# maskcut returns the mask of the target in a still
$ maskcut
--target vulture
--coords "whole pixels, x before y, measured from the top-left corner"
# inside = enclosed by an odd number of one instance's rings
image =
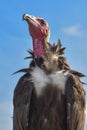
[[[48,25],[47,21],[42,18],[32,16],[28,14],[23,14],[23,18],[28,24],[29,32],[32,38],[33,49],[32,50],[28,50],[30,56],[25,59],[31,58],[31,60],[30,64],[28,68],[24,68],[16,72],[16,73],[21,72],[25,73],[24,74],[19,80],[14,90],[13,103],[13,130],[84,130],[85,116],[85,92],[83,87],[84,83],[80,80],[80,78],[85,76],[85,75],[75,70],[71,69],[70,65],[68,64],[66,59],[64,56],[65,47],[62,47],[61,41],[59,39],[57,44],[53,44],[49,43],[50,31],[49,25]]]

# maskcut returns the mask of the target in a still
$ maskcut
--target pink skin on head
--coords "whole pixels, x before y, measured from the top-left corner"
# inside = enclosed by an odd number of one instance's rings
[[[27,13],[26,15],[25,13],[24,18],[27,22],[29,26],[29,30],[31,37],[32,35],[33,45],[33,49],[35,56],[44,56],[44,46],[43,48],[44,44],[43,46],[44,43],[45,37],[46,39],[49,34],[49,29],[48,24],[45,20],[41,18],[37,18],[29,15]]]

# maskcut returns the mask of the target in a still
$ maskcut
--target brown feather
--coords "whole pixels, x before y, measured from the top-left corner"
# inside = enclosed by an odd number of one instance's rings
[[[83,77],[87,77],[85,75],[77,71],[69,69],[71,70],[69,70],[70,72],[71,73],[79,77],[79,78]]]
[[[29,72],[33,70],[30,68],[24,68],[22,69],[21,69],[13,73],[12,75],[22,72],[25,73],[31,73]]]
[[[60,39],[58,39],[58,43],[57,44],[58,48],[61,48],[62,44]]]
[[[65,47],[60,49],[59,49],[57,53],[60,55],[64,54],[64,50],[67,49]]]
[[[66,105],[67,115],[67,130],[84,130],[85,114],[85,104],[86,106],[85,97],[85,92],[83,88],[83,84],[80,82],[79,81],[78,77],[77,79],[76,76],[70,76],[66,82],[66,91],[65,89],[66,95],[66,103],[67,107]]]
[[[13,102],[14,106],[13,115],[13,130],[23,130],[27,129],[29,120],[30,112],[29,114],[30,108],[31,99],[33,88],[34,86],[32,82],[30,82],[30,76],[28,72],[27,74],[26,74],[20,78],[15,88],[14,93]]]

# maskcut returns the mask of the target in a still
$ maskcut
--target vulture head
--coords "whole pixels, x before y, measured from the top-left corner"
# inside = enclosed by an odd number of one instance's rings
[[[50,30],[47,22],[42,18],[32,16],[28,14],[24,14],[23,17],[23,19],[27,21],[29,29],[29,32],[32,38],[33,42],[33,50],[36,57],[39,56],[44,56],[44,48],[46,47],[46,43],[48,40],[50,36]]]

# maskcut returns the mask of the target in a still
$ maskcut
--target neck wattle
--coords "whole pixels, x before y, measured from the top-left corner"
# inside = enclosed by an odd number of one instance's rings
[[[34,55],[40,57],[40,56],[44,56],[44,50],[43,46],[44,42],[44,39],[33,39],[33,47]]]

